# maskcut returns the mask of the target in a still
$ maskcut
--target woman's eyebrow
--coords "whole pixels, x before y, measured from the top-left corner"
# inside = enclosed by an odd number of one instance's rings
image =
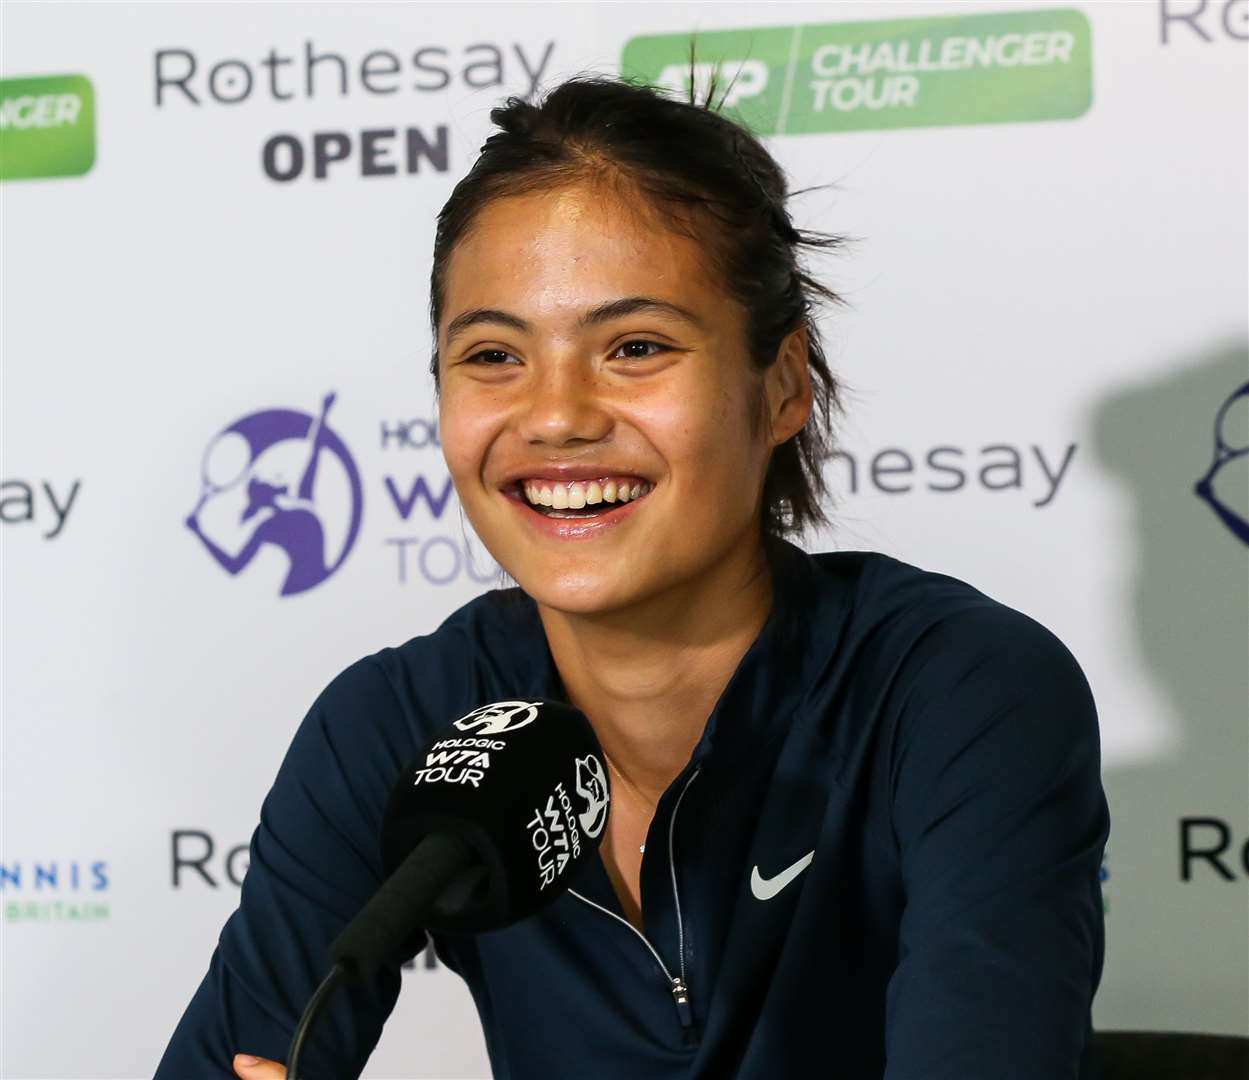
[[[701,329],[705,329],[704,321],[691,311],[671,302],[644,296],[634,296],[606,302],[585,311],[578,320],[578,328],[584,328],[641,312],[651,312],[675,316],[691,323]],[[448,325],[447,334],[448,345],[462,332],[475,325],[486,323],[500,324],[525,333],[532,331],[531,324],[517,315],[495,308],[475,308],[457,315]]]

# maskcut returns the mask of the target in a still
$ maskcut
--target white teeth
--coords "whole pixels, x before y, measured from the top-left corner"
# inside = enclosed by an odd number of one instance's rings
[[[603,503],[628,503],[651,491],[651,484],[641,481],[628,482],[609,479],[601,484],[597,481],[546,484],[539,481],[526,481],[521,484],[521,489],[528,503],[558,509],[578,509]]]

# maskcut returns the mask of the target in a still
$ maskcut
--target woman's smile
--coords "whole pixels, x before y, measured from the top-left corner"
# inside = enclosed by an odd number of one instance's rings
[[[631,476],[604,475],[588,481],[568,481],[537,478],[520,480],[504,488],[503,492],[517,507],[522,521],[540,535],[561,540],[578,540],[601,537],[608,530],[631,519],[655,487],[647,481]]]

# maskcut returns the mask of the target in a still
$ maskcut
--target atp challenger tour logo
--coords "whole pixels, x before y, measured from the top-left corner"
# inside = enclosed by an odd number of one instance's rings
[[[0,180],[78,176],[89,172],[95,161],[94,92],[90,81],[82,75],[0,79]]]
[[[698,34],[698,50],[717,59],[694,66],[695,90],[702,99],[714,74],[719,92],[728,89],[723,111],[761,135],[1070,119],[1084,115],[1092,101],[1091,30],[1086,16],[1073,9],[1045,10],[715,31]],[[621,63],[622,74],[640,76],[685,98],[689,90],[688,33],[639,36],[626,42]]]
[[[303,592],[322,583],[343,564],[360,530],[363,503],[361,478],[353,457],[341,438],[328,426],[327,417],[337,395],[327,393],[316,416],[290,409],[271,409],[246,415],[220,431],[205,448],[201,464],[201,494],[185,523],[220,567],[233,577],[243,573],[266,545],[284,553],[289,566],[280,590],[282,597]]]

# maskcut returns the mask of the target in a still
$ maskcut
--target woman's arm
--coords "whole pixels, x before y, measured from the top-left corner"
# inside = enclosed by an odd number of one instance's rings
[[[385,804],[400,770],[404,727],[395,695],[378,663],[367,657],[340,673],[315,700],[298,730],[261,809],[260,823],[251,840],[249,868],[244,879],[239,908],[227,919],[206,973],[171,1038],[156,1073],[157,1080],[184,1080],[188,1077],[235,1076],[231,1060],[241,1051],[284,1063],[292,1033],[310,996],[330,968],[326,948],[382,882],[379,836]],[[358,1077],[398,996],[401,977],[398,966],[385,969],[369,983],[338,988],[319,1017],[304,1055],[311,1076]]]
[[[1100,778],[1100,745],[1095,705],[1086,678],[1067,648],[1041,624],[1010,608],[999,605],[966,611],[944,620],[925,635],[905,663],[891,772],[894,819],[906,899],[900,934],[900,960],[887,994],[887,1080],[1054,1080],[1079,1077],[1090,1027],[1090,1006],[1103,961],[1103,917],[1098,876],[1110,820]]]

